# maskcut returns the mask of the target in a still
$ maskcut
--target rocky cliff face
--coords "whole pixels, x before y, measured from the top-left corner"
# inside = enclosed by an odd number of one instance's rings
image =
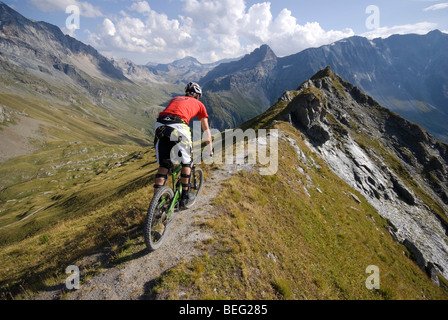
[[[437,283],[437,272],[448,279],[448,146],[438,141],[419,126],[382,107],[372,98],[363,93],[356,87],[335,74],[327,67],[305,82],[296,91],[286,92],[279,102],[288,105],[279,111],[276,105],[267,113],[270,114],[277,108],[275,119],[288,121],[305,133],[309,140],[311,148],[327,162],[331,169],[365,197],[389,223],[389,231],[394,238],[405,246],[421,268],[425,270]]]

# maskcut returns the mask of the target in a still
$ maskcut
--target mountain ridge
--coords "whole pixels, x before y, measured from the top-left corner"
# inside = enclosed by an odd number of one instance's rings
[[[297,84],[309,79],[317,72],[327,66],[331,66],[333,70],[393,111],[422,126],[440,140],[448,142],[447,116],[448,80],[444,71],[448,68],[448,59],[444,53],[448,47],[448,35],[436,30],[425,35],[395,35],[385,39],[380,38],[372,40],[358,36],[341,40],[329,45],[307,49],[289,56],[278,58],[274,65],[269,65],[261,72],[252,66],[252,73],[257,74],[263,73],[262,77],[252,77],[251,80],[258,81],[257,86],[261,88],[263,99],[255,102],[252,95],[243,95],[246,105],[251,109],[253,104],[262,103],[257,109],[263,111],[270,107],[285,90],[295,90]],[[231,87],[230,83],[243,83],[240,91],[244,91],[245,76],[240,63],[233,62],[226,66],[229,72],[225,73],[224,67],[218,68],[202,79],[200,83],[230,100],[227,104],[229,110],[238,109],[235,105],[241,105],[241,97],[231,99],[238,89]],[[260,64],[263,58],[259,58]]]
[[[305,133],[310,142],[309,146],[326,162],[332,170],[366,198],[390,224],[389,231],[398,242],[402,243],[418,257],[418,265],[434,278],[434,272],[448,277],[448,249],[447,245],[448,223],[448,190],[447,186],[448,158],[448,145],[438,141],[419,126],[379,105],[374,99],[360,91],[357,87],[335,74],[327,67],[305,82],[295,91],[287,91],[275,105],[263,114],[242,125],[243,129],[260,126],[268,127],[277,121],[286,121]],[[431,246],[426,242],[432,240]]]

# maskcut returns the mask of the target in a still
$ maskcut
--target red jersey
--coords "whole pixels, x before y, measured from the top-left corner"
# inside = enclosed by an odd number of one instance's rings
[[[203,103],[196,99],[191,97],[183,96],[178,96],[180,97],[173,98],[168,106],[164,111],[159,114],[160,117],[170,115],[181,118],[186,121],[187,125],[189,125],[189,123],[194,117],[198,116],[201,121],[204,118],[209,118],[208,114],[205,107]]]

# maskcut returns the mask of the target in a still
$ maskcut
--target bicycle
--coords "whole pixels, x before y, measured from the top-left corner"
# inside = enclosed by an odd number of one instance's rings
[[[145,220],[144,227],[144,237],[146,245],[151,252],[157,250],[162,245],[169,230],[170,222],[172,222],[174,216],[180,209],[180,201],[183,191],[181,179],[181,174],[182,166],[177,166],[179,167],[171,169],[169,173],[172,177],[172,188],[166,185],[158,190],[154,196],[149,206]],[[193,201],[186,206],[186,210],[192,208],[197,201],[201,192],[204,180],[203,172],[201,168],[192,165],[190,184],[190,190],[195,196]]]

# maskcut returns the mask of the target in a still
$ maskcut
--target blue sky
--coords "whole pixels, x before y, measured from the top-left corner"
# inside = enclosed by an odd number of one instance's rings
[[[204,63],[216,61],[221,59],[238,57],[248,53],[263,44],[268,44],[278,56],[285,56],[299,52],[307,48],[320,46],[354,35],[361,35],[369,38],[386,37],[392,34],[418,33],[423,34],[435,29],[448,32],[448,1],[430,0],[316,0],[312,1],[292,0],[274,0],[270,1],[250,0],[138,0],[131,1],[116,0],[1,0],[28,18],[51,23],[60,27],[65,33],[93,46],[106,56],[120,58],[127,58],[139,64],[150,62],[164,63],[192,55]],[[75,11],[67,11],[68,6],[75,6],[80,14],[78,20],[73,19]]]

